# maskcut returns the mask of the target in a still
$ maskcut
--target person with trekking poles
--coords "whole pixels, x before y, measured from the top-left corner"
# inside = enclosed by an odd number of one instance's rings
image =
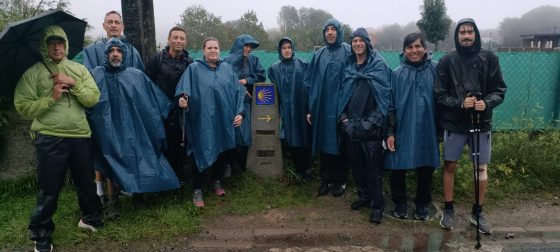
[[[163,49],[153,55],[146,65],[145,73],[165,94],[169,100],[175,101],[171,110],[164,124],[166,134],[167,148],[164,153],[171,166],[179,180],[181,185],[184,185],[187,179],[187,175],[186,168],[187,158],[185,154],[185,137],[182,125],[185,110],[178,107],[178,97],[174,97],[177,84],[183,73],[192,62],[193,64],[193,60],[186,49],[187,43],[187,33],[182,27],[174,27],[170,29],[168,36],[168,45]]]
[[[444,209],[440,224],[445,229],[453,229],[454,220],[453,191],[455,170],[464,145],[468,144],[473,154],[472,158],[474,170],[475,189],[475,200],[469,222],[478,227],[479,232],[485,234],[493,233],[490,224],[483,214],[482,210],[488,183],[487,169],[490,161],[491,147],[492,110],[503,102],[507,87],[503,79],[498,58],[493,52],[481,48],[481,39],[479,31],[473,19],[466,18],[459,21],[454,34],[456,50],[441,58],[436,69],[436,77],[434,89],[437,104],[439,108],[442,126],[444,130],[443,157],[444,161],[443,172]]]

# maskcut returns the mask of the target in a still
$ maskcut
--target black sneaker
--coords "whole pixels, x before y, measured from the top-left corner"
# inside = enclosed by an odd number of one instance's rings
[[[341,184],[339,183],[335,183],[332,190],[332,196],[337,197],[341,196],[343,195],[345,191],[346,183]]]
[[[430,214],[429,216],[428,210],[426,206],[422,204],[417,204],[416,206],[415,215],[415,219],[420,220],[426,221],[430,219]]]
[[[370,216],[370,222],[377,224],[380,224],[383,218],[383,209],[373,209]]]
[[[35,241],[34,252],[48,252],[53,251],[53,246],[49,239],[43,239],[45,240]]]
[[[408,219],[407,206],[406,202],[400,202],[399,204],[398,202],[393,212],[393,215],[398,218],[403,219]]]
[[[332,187],[332,184],[324,182],[321,182],[321,184],[318,190],[317,194],[318,196],[322,196],[327,195],[330,191]]]
[[[370,201],[368,200],[359,198],[358,200],[354,201],[351,205],[351,209],[354,210],[359,210],[365,207],[369,207],[370,205]]]
[[[312,173],[308,170],[298,171],[298,175],[300,179],[301,183],[307,183],[311,181],[312,181],[313,177]]]

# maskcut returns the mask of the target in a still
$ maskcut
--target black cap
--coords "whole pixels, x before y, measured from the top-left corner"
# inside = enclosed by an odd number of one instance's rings
[[[52,35],[48,37],[47,36],[46,42],[48,43],[55,40],[63,41],[67,41],[66,40],[64,37],[57,35]]]

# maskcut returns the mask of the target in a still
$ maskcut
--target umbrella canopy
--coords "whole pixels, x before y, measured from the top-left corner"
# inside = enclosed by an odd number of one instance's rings
[[[57,10],[52,10],[29,18],[8,24],[0,35],[0,94],[10,96],[12,96],[16,85],[23,73],[31,66],[42,59],[39,49],[39,44],[43,37],[43,29],[51,25],[59,25],[65,32],[68,39],[69,51],[68,58],[71,58],[83,49],[84,36],[87,22],[73,16],[63,11]]]

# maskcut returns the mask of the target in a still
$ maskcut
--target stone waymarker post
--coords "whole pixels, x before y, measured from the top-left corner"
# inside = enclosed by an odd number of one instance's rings
[[[268,178],[281,178],[283,174],[283,167],[281,145],[279,137],[279,126],[280,120],[278,112],[278,102],[275,84],[269,83],[255,83],[253,87],[252,112],[251,114],[252,132],[252,145],[249,150],[247,161],[247,168],[258,176]]]

